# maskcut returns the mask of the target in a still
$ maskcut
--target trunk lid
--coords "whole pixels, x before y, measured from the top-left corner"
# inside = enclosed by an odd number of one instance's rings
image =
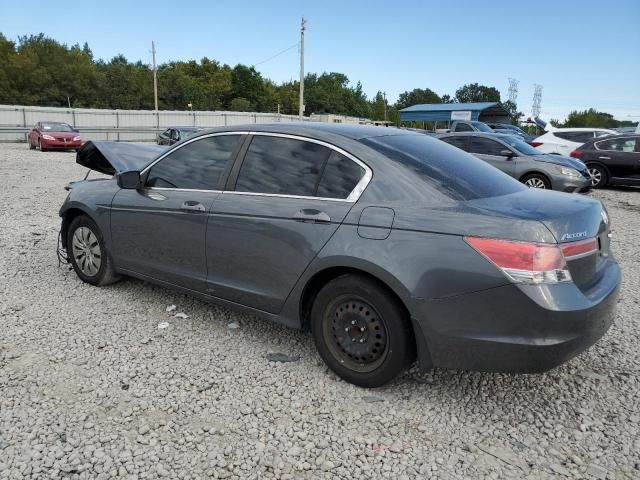
[[[597,250],[589,254],[567,258],[567,263],[575,284],[584,291],[596,284],[609,253],[609,219],[601,201],[581,195],[533,189],[528,189],[511,195],[474,200],[467,203],[475,208],[501,215],[510,216],[520,219],[536,220],[543,224],[561,245],[588,239],[597,239]]]
[[[141,170],[159,156],[166,151],[167,147],[155,145],[112,142],[106,141],[87,141],[78,152],[76,156],[76,163],[90,169],[104,174],[111,175],[127,171],[137,170]]]

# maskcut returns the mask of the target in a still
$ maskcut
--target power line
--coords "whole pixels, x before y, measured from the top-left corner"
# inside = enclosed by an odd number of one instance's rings
[[[255,67],[262,64],[274,59],[279,56],[293,49],[294,48],[298,47],[299,43],[297,41],[296,43],[287,48],[264,60],[260,62],[254,64],[251,66]]]

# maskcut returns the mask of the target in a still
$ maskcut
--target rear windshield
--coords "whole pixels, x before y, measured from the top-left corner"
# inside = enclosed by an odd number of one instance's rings
[[[524,185],[476,157],[446,143],[424,135],[396,135],[367,138],[362,141],[393,161],[409,169],[422,180],[452,199],[462,201],[510,194],[526,189]]]
[[[470,122],[478,131],[490,133],[491,132],[493,132],[493,129],[489,127],[489,126],[482,122],[477,121],[473,121],[471,122]]]

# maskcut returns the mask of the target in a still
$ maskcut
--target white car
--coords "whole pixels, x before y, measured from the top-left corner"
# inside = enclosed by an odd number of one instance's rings
[[[558,128],[546,132],[529,143],[542,153],[549,154],[556,154],[568,156],[574,150],[593,138],[618,133],[613,130],[598,128]]]

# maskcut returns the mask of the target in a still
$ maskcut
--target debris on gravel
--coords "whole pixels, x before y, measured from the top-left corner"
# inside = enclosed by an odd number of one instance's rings
[[[87,479],[216,478],[348,479],[469,478],[523,478],[628,479],[640,477],[640,350],[637,346],[640,335],[640,247],[636,238],[640,227],[640,190],[629,188],[603,189],[589,194],[604,201],[613,223],[612,249],[623,268],[624,277],[615,325],[598,344],[561,367],[540,375],[514,375],[438,370],[421,373],[414,368],[384,388],[368,391],[339,380],[321,361],[310,335],[131,278],[99,289],[81,282],[72,270],[58,267],[56,251],[60,221],[57,212],[66,194],[63,186],[86,175],[71,152],[31,152],[25,144],[0,144],[2,226],[0,237],[0,479],[51,478]],[[167,305],[189,314],[189,321],[173,321],[170,328],[158,329],[163,318],[174,318]],[[296,352],[296,363],[284,364],[267,356]]]

